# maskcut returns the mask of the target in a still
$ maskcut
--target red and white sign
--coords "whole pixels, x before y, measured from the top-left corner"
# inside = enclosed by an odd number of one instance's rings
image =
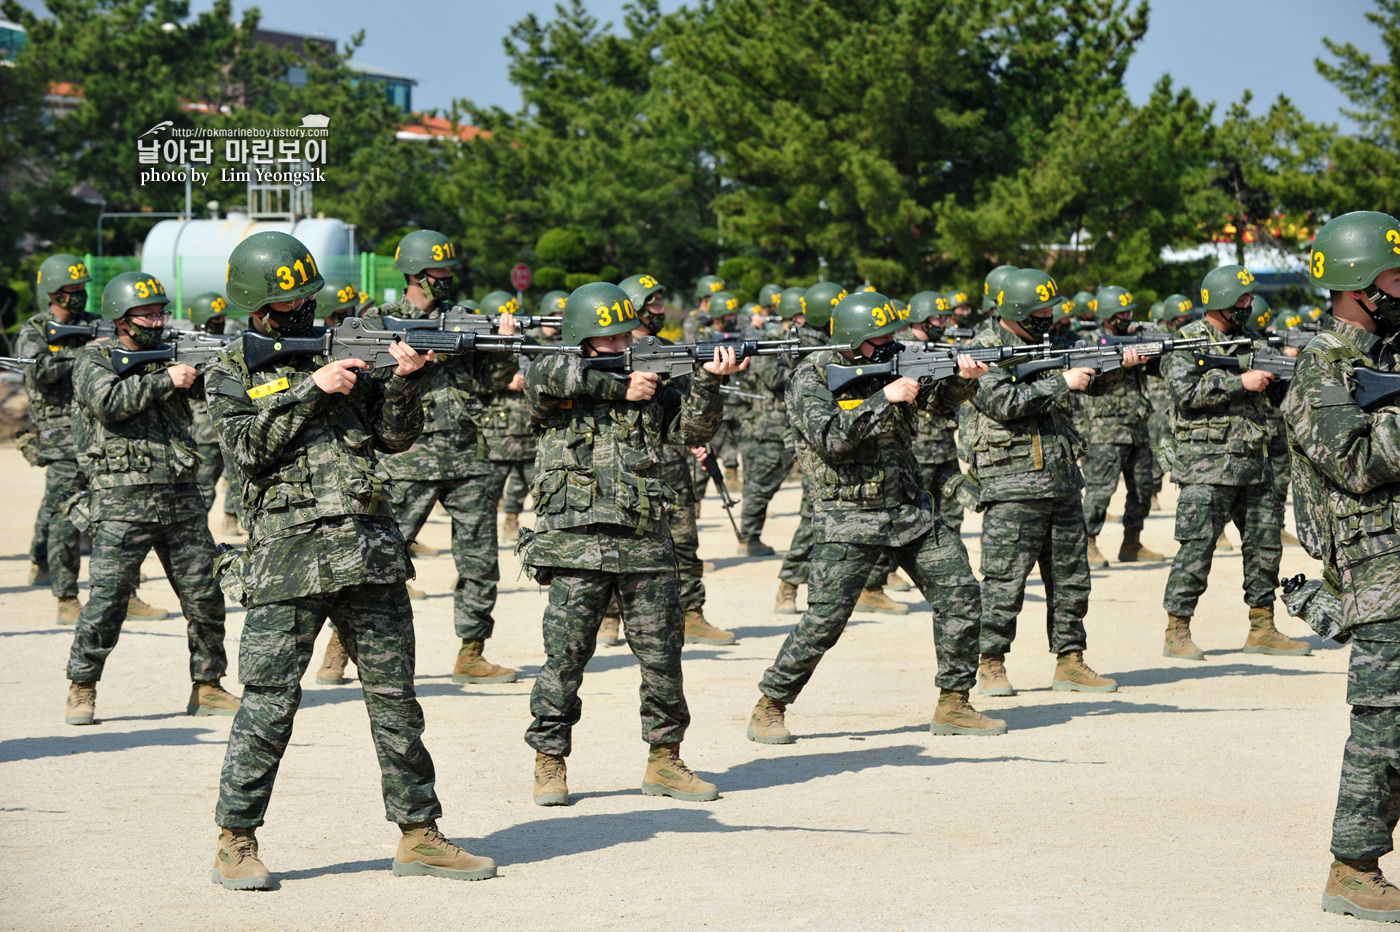
[[[530,289],[532,282],[532,273],[529,266],[522,263],[514,266],[511,272],[511,282],[518,291],[524,291]]]

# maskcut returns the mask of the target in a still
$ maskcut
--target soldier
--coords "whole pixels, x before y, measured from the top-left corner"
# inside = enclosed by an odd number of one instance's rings
[[[1048,642],[1058,659],[1051,687],[1056,690],[1114,692],[1117,682],[1097,674],[1085,662],[1086,635],[1084,623],[1091,583],[1087,557],[1087,538],[1079,492],[1083,483],[1077,463],[1082,443],[1071,422],[1070,393],[1100,394],[1111,390],[1140,359],[1130,349],[1123,356],[1123,369],[1096,377],[1091,368],[1044,371],[1018,381],[1007,371],[997,369],[980,381],[964,428],[972,457],[966,485],[979,487],[979,510],[983,510],[979,688],[985,695],[1015,695],[1003,662],[1013,641],[1029,572],[1038,563],[1045,586]],[[998,323],[977,334],[973,346],[1018,346],[1039,343],[1053,325],[1052,307],[1067,302],[1051,277],[1038,269],[1022,269],[1005,276],[996,289]]]
[[[659,382],[656,373],[613,373],[587,367],[579,357],[561,356],[535,360],[528,370],[526,392],[539,435],[535,530],[521,532],[520,560],[535,581],[550,588],[543,624],[547,659],[530,694],[533,719],[524,739],[536,751],[534,800],[537,805],[567,805],[566,758],[571,750],[571,733],[582,712],[578,694],[605,609],[614,597],[620,599],[630,647],[641,665],[642,737],[651,746],[642,792],[692,801],[715,800],[717,789],[691,772],[678,754],[690,718],[682,690],[681,652],[684,629],[677,586],[677,564],[666,515],[675,497],[663,478],[664,444],[703,445],[718,427],[722,403],[718,390],[725,375],[741,370],[727,347],[694,374],[685,393]],[[638,315],[624,290],[601,281],[583,286],[572,293],[565,308],[564,343],[581,346],[589,357],[620,354],[630,346]]]
[[[1298,545],[1299,539],[1284,528],[1284,514],[1288,496],[1291,458],[1287,441],[1285,424],[1277,404],[1270,404],[1268,451],[1275,493],[1275,508],[1276,522],[1280,530],[1280,543]],[[1253,324],[1257,329],[1266,333],[1271,330],[1276,316],[1267,302],[1262,296],[1255,294],[1252,312]],[[1284,346],[1280,351],[1285,355],[1296,357],[1300,353],[1298,348]]]
[[[1006,733],[1006,723],[978,713],[967,701],[976,670],[978,587],[961,540],[937,516],[912,453],[916,407],[944,415],[969,397],[987,366],[962,356],[957,375],[923,390],[917,380],[899,377],[866,398],[861,394],[871,386],[857,382],[835,394],[827,388],[826,365],[887,357],[905,321],[885,296],[870,291],[844,297],[832,312],[831,340],[857,349],[815,353],[794,370],[788,395],[798,457],[815,490],[813,524],[816,530],[808,611],[789,635],[759,684],[761,695],[751,715],[747,733],[750,740],[767,744],[791,744],[794,739],[785,722],[785,711],[807,684],[824,654],[836,644],[869,577],[887,554],[909,574],[933,609],[940,695],[930,728],[932,734],[995,735]]]
[[[1088,451],[1083,464],[1085,487],[1083,506],[1088,543],[1087,552],[1090,569],[1109,566],[1095,542],[1105,522],[1108,504],[1122,475],[1127,490],[1123,519],[1124,536],[1118,555],[1119,562],[1162,562],[1166,557],[1141,545],[1140,536],[1151,505],[1152,485],[1152,455],[1149,434],[1150,404],[1147,387],[1149,366],[1131,369],[1111,390],[1082,399],[1087,425]],[[1083,339],[1093,341],[1101,335],[1124,336],[1130,331],[1135,302],[1127,289],[1109,285],[1099,291],[1095,299],[1095,314],[1103,329],[1082,334]]]
[[[765,284],[760,289],[758,302],[762,307],[761,313],[768,315],[776,315],[783,290],[778,284]]]
[[[262,824],[301,697],[299,682],[311,659],[317,632],[328,618],[359,667],[372,736],[380,763],[387,818],[402,829],[392,873],[474,880],[495,876],[494,862],[469,855],[438,832],[439,805],[433,763],[421,739],[425,721],[414,691],[415,646],[411,605],[403,582],[412,573],[404,542],[376,472],[376,454],[409,448],[423,424],[423,358],[402,342],[389,348],[399,364],[382,378],[368,376],[363,360],[304,356],[251,372],[240,337],[207,369],[208,402],[223,445],[249,482],[249,548],[222,558],[224,587],[248,608],[240,646],[240,677],[246,696],[231,729],[215,816],[221,829],[211,879],[229,889],[268,889],[272,879],[259,854],[255,831]],[[306,246],[284,232],[262,232],[242,241],[229,258],[227,291],[231,302],[249,312],[259,334],[297,336],[310,332],[323,280]]]
[[[1173,403],[1165,381],[1160,375],[1160,361],[1157,365],[1158,378],[1147,379],[1147,394],[1151,407],[1149,422],[1149,438],[1153,456],[1151,511],[1160,510],[1159,497],[1174,441],[1171,419]],[[1164,332],[1174,333],[1191,321],[1192,302],[1186,295],[1174,293],[1155,306],[1152,319]]]
[[[328,278],[323,292],[324,300],[318,300],[318,309],[323,315],[324,323],[328,326],[335,326],[342,322],[346,317],[359,316],[372,305],[370,296],[348,280]]]
[[[798,586],[808,583],[810,569],[809,563],[816,541],[813,526],[813,507],[818,491],[812,479],[803,468],[800,520],[779,571],[780,584],[774,610],[776,614],[799,614],[796,602]],[[845,288],[836,282],[819,282],[788,303],[780,303],[781,314],[787,315],[792,334],[796,336],[801,346],[826,345],[830,343],[831,314],[837,304],[848,295]],[[908,614],[908,606],[891,599],[883,590],[894,563],[886,558],[872,568],[856,603],[857,608],[885,614]],[[789,428],[784,437],[795,455],[795,433]]]
[[[499,573],[495,486],[480,425],[485,413],[484,397],[506,390],[518,367],[515,357],[507,352],[457,355],[428,365],[420,394],[426,418],[421,435],[411,450],[384,457],[379,463],[392,484],[396,517],[406,539],[415,540],[436,503],[441,502],[452,519],[452,552],[457,574],[454,590],[454,624],[461,643],[452,674],[454,684],[500,684],[516,682],[516,670],[491,663],[483,655],[484,644],[493,632]],[[375,327],[382,316],[434,318],[445,311],[455,290],[453,272],[459,263],[455,244],[442,233],[419,229],[405,236],[395,253],[395,267],[406,276],[404,297],[366,313]],[[503,335],[514,334],[514,315],[504,312],[498,330]]]
[[[740,396],[725,396],[724,401],[724,415],[722,423],[709,446],[723,466],[726,486],[732,492],[742,491],[743,487],[739,472],[744,414],[749,402]],[[741,303],[731,292],[720,290],[709,294],[707,305],[711,323],[698,331],[696,342],[736,339],[742,335],[743,328],[740,321]],[[709,482],[709,476],[698,461],[693,465],[693,476],[697,498],[703,498]]]
[[[1240,531],[1244,568],[1244,597],[1249,610],[1249,627],[1244,652],[1283,655],[1310,654],[1310,645],[1286,637],[1275,628],[1273,612],[1281,554],[1279,518],[1268,451],[1269,425],[1274,404],[1286,388],[1269,372],[1254,369],[1238,373],[1217,369],[1198,371],[1190,354],[1174,353],[1162,359],[1161,369],[1173,401],[1174,445],[1172,479],[1180,486],[1174,535],[1179,542],[1162,603],[1169,617],[1162,655],[1174,659],[1204,660],[1204,654],[1191,638],[1190,622],[1200,596],[1205,590],[1216,544],[1227,522],[1233,520]],[[1254,275],[1242,265],[1226,265],[1207,273],[1201,285],[1201,299],[1205,317],[1180,329],[1182,339],[1245,337],[1251,345],[1218,348],[1221,354],[1239,355],[1266,345],[1264,335],[1252,325]]]
[[[77,528],[91,532],[90,598],[80,615],[67,667],[70,684],[65,719],[69,725],[94,724],[97,682],[118,639],[142,561],[153,547],[180,602],[186,620],[192,687],[186,709],[190,715],[233,715],[240,702],[219,684],[228,664],[224,647],[225,604],[212,575],[215,550],[198,486],[189,394],[199,374],[189,365],[149,363],[119,377],[113,367],[113,358],[126,351],[152,348],[161,342],[169,301],[160,282],[146,273],[128,272],[114,277],[103,290],[101,318],[115,322],[116,340],[87,347],[77,354],[72,371],[78,468],[87,476],[90,491],[71,497],[65,505]]]
[[[985,276],[981,312],[985,315],[993,315],[998,311],[997,294],[1006,277],[1019,270],[1016,266],[1003,264],[994,268]]]
[[[188,399],[193,418],[193,432],[196,443],[196,456],[198,463],[196,481],[205,503],[206,511],[214,505],[218,480],[225,471],[225,465],[203,393],[199,392]],[[186,308],[186,314],[196,330],[221,335],[228,319],[228,303],[226,298],[216,292],[207,292],[194,297]],[[231,527],[239,527],[234,501],[241,496],[241,489],[235,490],[235,483],[231,483],[225,499],[223,532],[228,533]]]
[[[913,452],[919,466],[924,488],[931,495],[934,506],[943,520],[954,533],[959,533],[964,517],[964,508],[955,496],[944,492],[945,485],[949,480],[962,475],[957,455],[957,417],[952,413],[937,413],[925,407],[915,407]],[[949,299],[937,292],[920,292],[911,297],[908,306],[908,329],[915,339],[926,341],[941,340],[951,309]]]
[[[1400,536],[1393,517],[1400,502],[1400,431],[1393,406],[1367,412],[1353,398],[1356,371],[1365,368],[1394,374],[1400,366],[1394,340],[1400,322],[1400,224],[1392,215],[1354,211],[1331,220],[1317,233],[1309,263],[1310,282],[1331,292],[1331,317],[1302,353],[1283,410],[1293,454],[1295,515],[1304,548],[1323,563],[1326,586],[1340,591],[1341,627],[1352,642],[1346,695],[1351,708],[1349,739],[1345,741],[1331,843],[1333,857],[1322,901],[1323,910],[1377,921],[1400,922],[1400,891],[1383,876],[1377,860],[1392,851],[1400,799],[1395,763],[1400,751],[1400,667]]]
[[[710,305],[712,295],[725,290],[725,280],[715,275],[705,275],[698,280],[695,291],[697,310],[687,316],[683,324],[683,337],[690,342],[696,342],[702,327],[707,327],[711,324]]]
[[[740,385],[744,390],[762,396],[737,407],[740,424],[738,431],[744,471],[744,489],[739,534],[738,555],[750,557],[772,556],[776,551],[761,540],[770,502],[791,470],[795,458],[782,437],[788,423],[784,394],[793,369],[782,356],[765,356],[753,359],[748,373]],[[760,332],[754,335],[765,340],[779,335]],[[731,408],[726,403],[726,415]]]
[[[503,520],[500,542],[513,546],[519,534],[519,516],[523,509],[525,491],[533,484],[536,444],[523,392],[525,359],[516,361],[521,368],[511,377],[504,390],[488,395],[482,430],[491,471],[488,490],[488,502],[502,501]],[[480,301],[479,312],[488,315],[513,314],[520,310],[516,299],[505,291],[493,291]],[[515,482],[513,495],[511,488],[512,478]]]

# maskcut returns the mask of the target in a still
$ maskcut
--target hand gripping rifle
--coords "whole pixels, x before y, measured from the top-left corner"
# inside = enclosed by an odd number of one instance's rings
[[[293,337],[272,336],[251,332],[243,333],[243,350],[245,363],[251,371],[297,356],[323,355],[338,359],[362,359],[371,368],[385,368],[399,364],[388,349],[395,343],[403,343],[421,353],[432,351],[444,356],[486,351],[531,354],[557,353],[578,355],[582,350],[576,346],[540,345],[527,344],[523,335],[504,336],[467,330],[459,332],[430,329],[412,329],[405,331],[369,329],[361,318],[347,318],[334,328],[313,328],[313,335]]]
[[[828,387],[833,393],[861,379],[880,378],[883,384],[900,377],[912,378],[927,386],[958,374],[958,355],[969,355],[975,361],[1004,366],[1030,358],[1020,347],[957,347],[944,343],[913,342],[905,343],[894,357],[886,361],[858,361],[853,364],[828,364],[826,370]]]
[[[1062,370],[1076,368],[1091,368],[1097,373],[1111,372],[1122,367],[1123,354],[1131,348],[1142,358],[1157,357],[1169,352],[1245,344],[1250,341],[1242,339],[1230,341],[1213,342],[1207,337],[1186,339],[1169,339],[1137,343],[1121,343],[1105,345],[1084,345],[1065,347],[1046,344],[1028,346],[1023,349],[1035,358],[1010,368],[1013,383],[1023,382],[1032,375],[1049,370]],[[1236,357],[1211,357],[1230,360]]]
[[[725,510],[739,542],[743,543],[738,526],[734,518],[732,510],[738,503],[733,497],[727,487],[720,464],[712,448],[707,446],[705,450],[706,455],[702,465],[706,473],[714,483],[720,496],[722,506]]]
[[[1198,371],[1203,372],[1212,369],[1230,369],[1242,372],[1252,370],[1271,372],[1281,381],[1288,381],[1293,378],[1296,362],[1295,357],[1291,357],[1265,349],[1238,356],[1207,355],[1198,351],[1195,356],[1195,363]],[[1237,344],[1246,341],[1228,341]]]
[[[129,350],[119,345],[114,348],[112,355],[113,369],[119,377],[124,377],[139,367],[152,362],[170,362],[183,363],[199,368],[223,350],[235,335],[217,335],[183,329],[172,339],[149,350]]]
[[[736,362],[759,356],[780,356],[793,359],[819,351],[849,349],[848,346],[814,346],[802,347],[796,339],[768,341],[738,340],[688,344],[684,343],[670,344],[653,335],[636,339],[630,348],[617,355],[584,357],[583,364],[590,368],[621,373],[642,372],[654,372],[669,379],[690,374],[699,366],[712,360],[716,349],[722,347],[734,349]]]
[[[494,334],[500,323],[500,315],[486,315],[474,312],[462,305],[452,305],[443,314],[433,318],[406,318],[390,315],[383,317],[384,329],[402,331],[423,329],[456,332],[474,332],[484,334]],[[546,326],[562,329],[563,316],[522,315],[513,316],[519,332]]]

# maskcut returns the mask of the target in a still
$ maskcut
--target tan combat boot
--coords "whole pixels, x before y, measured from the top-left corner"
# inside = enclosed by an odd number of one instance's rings
[[[737,552],[740,557],[762,557],[774,555],[775,551],[772,547],[764,543],[760,540],[754,540],[738,544]]]
[[[979,692],[983,695],[992,696],[1016,696],[1016,692],[1009,680],[1004,663],[1004,655],[995,655],[981,654],[977,676]]]
[[[1191,616],[1180,616],[1169,613],[1163,649],[1163,657],[1187,660],[1205,660],[1205,655],[1192,639],[1190,629]]]
[[[1108,567],[1109,563],[1099,550],[1096,543],[1096,536],[1089,536],[1087,539],[1087,546],[1088,564],[1091,569],[1098,569]]]
[[[1085,663],[1082,651],[1071,651],[1059,656],[1052,683],[1052,689],[1058,691],[1102,692],[1116,692],[1118,688],[1116,681],[1099,675]]]
[[[133,592],[128,601],[127,618],[145,621],[157,621],[169,619],[170,615],[168,611],[156,608],[145,602],[137,593]]]
[[[442,835],[435,822],[404,824],[400,826],[402,833],[394,859],[392,871],[394,876],[432,876],[455,880],[474,881],[496,877],[496,864],[491,858],[473,856]]]
[[[1124,538],[1118,556],[1119,562],[1160,562],[1166,559],[1163,554],[1150,550],[1141,544],[1140,539],[1141,529],[1124,531]]]
[[[1249,611],[1249,631],[1243,651],[1249,653],[1301,656],[1311,654],[1311,646],[1304,642],[1297,641],[1287,637],[1277,630],[1274,623],[1273,605],[1262,607],[1252,607]]]
[[[1227,536],[1223,528],[1216,542],[1216,550],[1221,551],[1233,551],[1234,547]]]
[[[422,544],[415,540],[410,544],[409,549],[411,555],[421,557],[434,557],[439,555],[441,551],[435,548]]]
[[[221,525],[221,534],[227,536],[243,536],[245,532],[235,514],[224,513]]]
[[[76,597],[59,598],[57,604],[56,623],[65,626],[75,626],[78,622],[80,616],[82,605]]]
[[[909,610],[907,605],[894,601],[880,588],[863,589],[856,603],[855,609],[871,612],[900,615],[907,614]]]
[[[774,610],[775,614],[799,614],[796,603],[796,599],[798,590],[796,585],[781,580],[775,603]]]
[[[559,806],[568,804],[567,774],[566,762],[563,757],[552,755],[537,751],[535,764],[533,797],[535,805],[544,806]]]
[[[221,828],[211,881],[231,890],[266,890],[271,888],[271,874],[260,859],[254,829],[239,829]]]
[[[218,681],[193,683],[189,700],[187,704],[187,714],[198,717],[211,716],[235,716],[240,706],[240,699],[223,688]]]
[[[966,735],[989,736],[1005,734],[1008,730],[1005,721],[989,717],[975,710],[968,701],[968,691],[958,691],[942,689],[930,730],[934,735]]]
[[[889,573],[885,584],[885,588],[892,591],[908,591],[913,588],[913,584],[902,576],[897,568]]]
[[[501,541],[505,544],[514,544],[518,538],[520,528],[519,519],[519,515],[515,513],[505,513],[502,524]]]
[[[621,632],[621,618],[617,615],[608,614],[603,617],[600,627],[597,640],[599,644],[607,646],[617,646],[622,643]]]
[[[427,595],[427,592],[414,586],[409,582],[405,582],[406,592],[411,599],[425,599]]]
[[[1159,495],[1154,493],[1151,497],[1150,507],[1151,511],[1161,511],[1161,505],[1159,499]]]
[[[45,586],[51,583],[50,571],[48,567],[32,562],[30,563],[28,577],[28,584],[31,586]]]
[[[1280,534],[1282,544],[1293,545],[1299,545],[1300,543],[1299,539],[1294,535],[1285,529],[1281,529]]]
[[[80,726],[93,725],[95,717],[96,681],[71,682],[66,703],[65,720],[67,724]]]
[[[694,609],[685,611],[684,622],[684,640],[686,644],[693,643],[704,644],[712,646],[724,646],[734,644],[737,637],[731,632],[720,629],[710,624],[705,618],[702,610]]]
[[[786,704],[772,699],[765,695],[761,697],[753,710],[748,727],[747,737],[754,742],[766,744],[792,744],[795,740],[785,724],[785,712]]]
[[[323,685],[340,685],[348,682],[345,672],[350,659],[348,652],[344,647],[339,637],[338,632],[333,629],[325,652],[323,662],[315,677],[315,683]]]
[[[668,796],[682,801],[703,802],[719,798],[716,786],[703,780],[691,771],[679,756],[679,743],[653,746],[650,751],[642,785],[644,795]]]
[[[1322,900],[1323,911],[1379,922],[1400,922],[1400,889],[1390,884],[1383,875],[1376,859],[1350,860],[1337,859],[1332,864]]]
[[[497,665],[486,660],[483,655],[484,639],[464,639],[454,667],[452,681],[458,684],[502,684],[515,682],[517,678],[516,670]]]
[[[742,491],[744,484],[735,466],[727,466],[724,471],[725,482],[727,487],[732,492],[737,492]]]

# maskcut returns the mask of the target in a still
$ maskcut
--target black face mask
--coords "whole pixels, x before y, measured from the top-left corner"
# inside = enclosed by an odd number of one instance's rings
[[[58,304],[71,314],[77,315],[82,313],[87,305],[88,296],[85,290],[74,293],[60,292],[50,296],[56,299]]]
[[[1382,332],[1391,332],[1400,327],[1400,299],[1383,291],[1373,283],[1371,290],[1365,293],[1366,298],[1376,306],[1374,310],[1367,310],[1368,314]]]
[[[131,338],[141,349],[152,349],[161,343],[164,330],[164,327],[152,328],[142,327],[127,317],[125,321]]]
[[[738,328],[738,323],[737,318],[724,317],[716,320],[715,324],[717,331],[729,333],[736,332]]]
[[[1050,332],[1054,325],[1053,315],[1043,317],[1031,316],[1022,321],[1022,327],[1037,340],[1043,340],[1046,334]]]
[[[1129,332],[1131,326],[1131,322],[1121,322],[1114,318],[1109,318],[1106,322],[1106,329],[1113,335],[1123,335]]]
[[[298,308],[288,311],[269,311],[268,315],[275,330],[279,333],[288,336],[297,336],[306,333],[314,323],[317,303],[315,298],[311,298]]]
[[[206,333],[218,335],[226,333],[226,319],[220,317],[216,317],[206,321],[202,328]]]
[[[944,338],[945,328],[941,326],[935,326],[926,323],[923,328],[928,337],[929,341],[940,341]]]
[[[892,341],[885,344],[876,345],[872,347],[872,352],[869,358],[872,362],[879,363],[887,362],[895,358],[904,348],[904,344],[897,341]]]
[[[455,279],[451,276],[436,278],[424,273],[419,283],[420,287],[431,295],[435,301],[446,302],[452,298],[455,292]]]

